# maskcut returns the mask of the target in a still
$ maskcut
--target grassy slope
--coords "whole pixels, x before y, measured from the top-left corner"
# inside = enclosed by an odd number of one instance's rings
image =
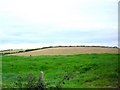
[[[46,80],[46,82],[50,82],[53,87],[60,79],[61,81],[62,77],[65,73],[74,71],[76,74],[74,78],[69,80],[69,81],[64,82],[67,83],[62,86],[65,87],[77,87],[86,88],[90,88],[97,87],[95,88],[108,87],[114,87],[118,86],[118,55],[114,54],[85,54],[81,55],[77,55],[59,56],[27,56],[3,56],[3,78],[3,86],[13,86],[13,83],[18,75],[25,76],[29,73],[32,72],[36,77],[40,71],[44,71]]]

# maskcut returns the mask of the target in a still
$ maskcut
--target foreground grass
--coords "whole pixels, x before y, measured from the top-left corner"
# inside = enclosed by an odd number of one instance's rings
[[[57,83],[62,79],[63,75],[70,72],[74,72],[75,75],[73,79],[69,79],[71,80],[65,82],[62,87],[69,88],[107,88],[118,87],[118,55],[116,54],[83,54],[79,55],[75,55],[57,56],[3,56],[2,62],[3,78],[3,87],[15,87],[15,86],[14,82],[16,81],[18,76],[24,77],[30,73],[31,71],[36,77],[40,71],[43,71],[45,74],[45,81],[50,83],[50,85],[54,87],[56,83]]]

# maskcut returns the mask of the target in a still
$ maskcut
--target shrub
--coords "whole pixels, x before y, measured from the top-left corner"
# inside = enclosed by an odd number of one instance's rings
[[[39,73],[39,77],[37,81],[37,78],[34,76],[33,75],[31,72],[27,77],[28,78],[24,78],[20,76],[18,77],[16,82],[15,83],[17,88],[21,89],[23,88],[27,88],[31,89],[29,88],[33,89],[32,88],[40,90],[45,90],[49,88],[54,88],[56,90],[63,87],[61,86],[66,83],[65,82],[66,80],[70,80],[71,77],[72,79],[74,75],[72,73],[68,73],[64,75],[63,76],[63,80],[62,78],[59,82],[58,80],[58,83],[56,83],[55,87],[51,87],[46,81],[45,83],[44,74],[42,71]]]

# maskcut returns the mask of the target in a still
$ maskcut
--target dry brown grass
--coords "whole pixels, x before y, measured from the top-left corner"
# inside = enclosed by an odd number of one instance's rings
[[[18,53],[14,54],[9,54],[11,55],[24,56],[28,56],[32,55],[32,56],[47,55],[65,55],[80,54],[89,54],[94,53],[99,54],[103,53],[114,54],[118,54],[118,49],[116,48],[108,48],[94,47],[58,47],[56,48],[50,48],[38,50],[27,52]]]

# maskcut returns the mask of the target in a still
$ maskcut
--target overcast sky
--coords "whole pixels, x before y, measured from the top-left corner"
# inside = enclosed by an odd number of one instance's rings
[[[38,48],[43,46],[64,45],[99,45],[104,46],[102,45],[111,46],[118,46],[118,1],[120,0],[0,0],[0,50],[5,49],[26,48]]]

